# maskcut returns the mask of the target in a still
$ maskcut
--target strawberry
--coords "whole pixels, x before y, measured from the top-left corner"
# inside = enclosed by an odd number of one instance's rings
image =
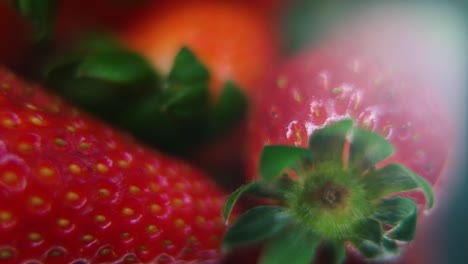
[[[184,162],[154,151],[140,145],[132,139],[71,106],[59,98],[43,91],[38,85],[21,80],[5,68],[0,69],[0,263],[40,262],[45,263],[69,263],[74,261],[90,263],[169,263],[187,261],[197,261],[207,263],[220,257],[218,249],[225,227],[220,215],[224,194],[198,170]]]
[[[257,83],[274,60],[277,43],[268,21],[262,13],[256,12],[249,5],[235,1],[169,1],[162,4],[158,3],[148,6],[123,28],[123,33],[120,37],[130,48],[144,55],[163,75],[168,74],[178,51],[184,46],[188,47],[207,67],[211,75],[210,88],[210,94],[215,98],[219,96],[224,83],[230,80],[238,84],[248,96],[257,87]]]
[[[242,246],[267,241],[259,263],[284,263],[293,257],[296,263],[309,263],[314,258],[316,249],[321,248],[320,261],[325,255],[326,263],[342,263],[347,247],[367,259],[387,259],[400,255],[399,244],[414,240],[419,208],[431,209],[434,204],[433,186],[438,184],[448,159],[454,131],[449,119],[427,88],[431,85],[418,71],[380,53],[329,42],[326,48],[304,51],[283,65],[270,83],[261,90],[254,105],[249,130],[247,162],[250,182],[232,194],[224,209],[224,215],[227,220],[231,207],[244,192],[277,201],[252,208],[231,225],[224,239],[224,249],[230,251]]]

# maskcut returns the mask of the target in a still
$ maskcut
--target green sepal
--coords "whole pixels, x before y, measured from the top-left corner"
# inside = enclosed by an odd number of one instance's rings
[[[381,255],[382,249],[381,244],[384,231],[381,223],[376,220],[368,218],[359,223],[355,226],[354,235],[350,240],[353,245],[367,258],[376,258]]]
[[[289,193],[297,183],[285,176],[286,177],[281,177],[272,181],[256,181],[243,185],[233,192],[227,199],[223,208],[222,215],[224,220],[228,221],[230,215],[234,206],[242,195],[247,194],[263,198],[274,200],[280,202],[286,202]]]
[[[386,237],[383,237],[382,242],[382,255],[381,253],[382,258],[388,258],[399,255],[400,253],[400,248],[395,240],[390,239]]]
[[[353,125],[352,120],[342,120],[336,123],[331,124],[321,129],[315,131],[310,139],[309,144],[310,148],[314,154],[314,162],[333,161],[338,163],[336,164],[343,164],[343,151],[347,136],[351,129]]]
[[[374,167],[378,163],[393,154],[394,150],[390,142],[385,139],[379,135],[368,130],[360,128],[354,128],[352,133],[351,140],[349,156],[349,166],[354,174],[361,175],[365,171]]]
[[[151,64],[139,54],[133,52],[121,50],[122,51],[117,51],[94,54],[83,58],[83,59],[79,64],[76,70],[76,78],[88,78],[101,80],[121,85],[127,85],[140,82],[147,80],[156,79],[156,75]]]
[[[258,185],[258,182],[252,182],[247,184],[240,187],[229,196],[226,201],[223,208],[222,213],[223,219],[227,222],[232,211],[236,203],[240,197],[251,189],[256,185]]]
[[[253,244],[266,240],[274,236],[284,229],[292,221],[292,217],[289,213],[287,208],[279,206],[258,206],[249,210],[240,216],[230,227],[225,234],[223,242],[223,251],[228,252],[236,248]]]
[[[293,166],[298,164],[301,160],[306,158],[310,158],[312,154],[311,154],[310,150],[304,148],[282,145],[273,145],[269,146],[264,146],[261,156],[259,166],[260,174],[263,179],[267,180],[271,180],[280,175],[281,172],[288,168],[292,168]]]
[[[59,1],[55,0],[10,0],[10,3],[18,10],[19,14],[28,19],[32,26],[36,40],[41,41],[45,39],[49,38],[52,31],[52,26],[55,15]]]
[[[193,83],[208,83],[210,76],[208,70],[198,59],[187,47],[183,47],[178,53],[175,58],[174,63],[168,77],[169,82],[183,83],[189,85]]]
[[[211,109],[212,114],[209,132],[211,136],[216,136],[223,133],[227,130],[234,124],[236,124],[242,120],[244,120],[246,116],[248,108],[248,101],[245,95],[235,83],[228,81],[224,85],[221,93],[219,97],[218,97],[212,110]]]
[[[333,264],[341,264],[345,261],[346,255],[346,249],[344,241],[324,241],[323,243],[323,247],[324,253],[326,257],[326,263]]]
[[[293,260],[295,264],[308,264],[312,262],[318,246],[322,239],[316,234],[297,224],[294,224],[284,229],[276,236],[267,243],[262,253],[259,263],[262,264],[282,264],[290,262]]]
[[[412,200],[408,198],[400,197],[394,197],[382,200],[378,205],[376,214],[374,217],[380,221],[393,228],[386,232],[386,236],[391,239],[408,242],[413,240],[416,229],[417,215],[417,207],[416,203]]]
[[[52,72],[61,69],[68,67],[68,71],[73,71],[72,77],[75,79],[85,78],[93,80],[109,82],[114,85],[133,85],[135,84],[156,87],[157,75],[151,64],[143,56],[124,47],[112,36],[105,34],[98,35],[96,32],[85,36],[76,44],[64,51],[52,56],[43,68],[43,77],[46,81]],[[71,82],[75,80],[67,80]]]
[[[373,219],[369,218],[365,219],[362,220],[362,221],[355,225],[354,229],[355,235],[358,239],[359,240],[364,240],[372,242],[376,244],[380,244],[382,240],[383,230],[381,223]]]
[[[434,196],[432,188],[429,182],[428,182],[420,176],[400,164],[391,163],[381,168],[370,172],[363,177],[362,181],[368,193],[368,198],[373,200],[385,197],[389,195],[405,191],[420,189],[425,195],[427,202],[426,209],[431,209],[434,204]]]

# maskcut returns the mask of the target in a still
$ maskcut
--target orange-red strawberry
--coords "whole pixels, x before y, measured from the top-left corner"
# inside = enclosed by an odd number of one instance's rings
[[[230,80],[240,85],[244,92],[248,95],[255,90],[258,81],[274,61],[275,50],[277,46],[276,39],[264,14],[257,12],[244,3],[239,3],[232,1],[171,1],[162,5],[158,3],[147,7],[127,25],[121,37],[129,47],[142,54],[155,65],[162,74],[169,74],[175,56],[182,46],[187,46],[209,69],[211,76],[210,94],[216,97],[220,94],[223,83]]]
[[[219,242],[226,226],[220,217],[224,194],[198,170],[183,162],[153,151],[69,105],[60,99],[45,92],[37,85],[23,81],[4,68],[0,69],[0,263],[21,263],[28,261],[47,263],[67,263],[75,261],[90,263],[106,263],[110,262],[129,263],[172,263],[178,261],[198,261],[205,263],[219,258]]]

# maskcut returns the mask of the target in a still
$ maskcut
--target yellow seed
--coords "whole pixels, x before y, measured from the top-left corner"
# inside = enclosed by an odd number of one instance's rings
[[[28,103],[24,105],[26,106],[26,107],[30,109],[35,111],[38,110],[36,106],[32,104]]]
[[[8,211],[0,211],[0,222],[6,223],[7,222],[11,221],[13,217],[12,213]]]
[[[135,194],[139,194],[141,191],[141,189],[137,186],[132,185],[132,186],[129,187],[129,189],[130,193]]]
[[[156,204],[151,204],[150,207],[151,212],[153,213],[157,213],[161,211],[162,209],[162,208],[160,205]]]
[[[201,216],[197,216],[195,220],[196,224],[199,226],[203,226],[207,223],[206,222],[205,218]]]
[[[41,119],[37,117],[31,117],[30,120],[31,123],[37,126],[39,126],[43,124],[43,123],[42,119]]]
[[[99,163],[96,165],[96,169],[100,172],[102,173],[106,173],[110,170],[109,169],[105,164]]]
[[[294,91],[293,96],[295,101],[300,103],[301,101],[302,103],[302,98],[301,94],[297,91]]]
[[[11,90],[12,88],[10,84],[6,83],[2,83],[0,84],[0,88],[2,88],[4,90]]]
[[[286,77],[282,75],[283,76],[281,76],[277,79],[277,83],[278,87],[282,89],[287,85],[287,81]]]
[[[63,255],[63,251],[60,249],[52,249],[54,250],[50,251],[49,256],[55,257],[59,257],[59,256]]]
[[[168,239],[166,239],[162,241],[163,245],[168,247],[169,246],[170,246],[174,243],[170,240]]]
[[[126,216],[130,216],[134,214],[135,213],[134,210],[128,207],[126,207],[122,209],[122,214]]]
[[[34,232],[30,232],[32,233],[29,233],[28,237],[30,241],[37,242],[41,240],[42,240],[42,235],[40,233]]]
[[[50,105],[49,107],[49,111],[53,113],[58,113],[60,112],[60,108],[59,105],[53,104],[55,105]]]
[[[13,257],[13,253],[11,249],[0,249],[0,260],[3,260],[8,259]]]
[[[104,248],[100,250],[99,253],[101,255],[107,255],[111,253],[111,249],[108,248]]]
[[[151,191],[154,192],[158,192],[160,190],[160,186],[156,183],[153,182],[149,184],[151,185],[149,186]]]
[[[4,182],[6,184],[10,184],[14,183],[18,181],[18,177],[16,173],[9,171],[5,171],[7,172],[4,172],[1,178],[0,178],[2,182]]]
[[[137,247],[137,250],[141,252],[144,252],[148,250],[147,246],[143,245],[141,245]]]
[[[126,232],[122,233],[121,233],[120,237],[123,239],[126,239],[130,237],[130,233]]]
[[[343,92],[345,90],[341,87],[336,87],[332,89],[332,93],[336,95],[337,94],[339,94]]]
[[[125,257],[124,260],[124,261],[129,263],[133,263],[136,259],[134,256],[130,255],[129,255]]]
[[[94,238],[93,236],[89,234],[86,234],[82,236],[81,240],[84,242],[91,242]]]
[[[57,225],[61,227],[66,227],[70,225],[70,221],[67,219],[63,218],[59,218],[57,221]]]
[[[90,144],[86,142],[83,142],[79,143],[79,148],[82,149],[88,149],[90,148]]]
[[[111,193],[108,189],[104,188],[102,188],[98,190],[99,195],[103,196],[104,197],[108,197],[112,194]]]
[[[52,169],[48,167],[41,167],[39,171],[39,174],[44,177],[48,177],[46,178],[53,176],[55,173],[56,172]]]
[[[154,225],[149,225],[146,227],[146,231],[151,234],[153,234],[157,232],[158,230],[158,228]]]
[[[147,169],[149,173],[154,174],[156,172],[156,168],[152,165],[151,164],[147,164]]]
[[[67,192],[65,197],[66,199],[67,200],[72,202],[77,201],[79,200],[80,196],[75,192],[69,191],[71,192]]]
[[[61,138],[56,138],[54,141],[56,145],[61,146],[65,146],[67,142],[63,139]]]
[[[5,119],[3,119],[2,122],[3,126],[7,128],[11,128],[16,127],[17,124],[16,123],[14,120],[7,118]]]
[[[182,199],[178,198],[173,199],[173,203],[172,201],[173,206],[178,207],[184,206],[183,205],[184,203]]]
[[[175,220],[174,223],[177,228],[181,228],[185,226],[185,222],[181,219],[179,218]]]
[[[96,222],[102,223],[106,221],[106,217],[102,215],[96,215],[95,218]]]
[[[81,172],[81,168],[76,164],[70,164],[69,167],[70,172],[73,174],[80,174]]]
[[[124,160],[119,160],[118,162],[118,166],[122,168],[129,168],[129,162]]]
[[[31,144],[27,143],[26,143],[22,142],[24,143],[19,143],[18,148],[21,152],[29,152],[33,150],[33,146]]]
[[[44,204],[44,200],[40,197],[36,196],[32,196],[30,200],[31,205],[36,206],[36,207],[40,206]]]
[[[185,189],[185,185],[184,184],[179,182],[178,184],[177,182],[175,186],[177,190],[182,191]]]

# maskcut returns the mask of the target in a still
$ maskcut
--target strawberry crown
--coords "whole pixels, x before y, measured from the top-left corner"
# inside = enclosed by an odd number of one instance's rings
[[[54,0],[35,1],[31,0],[9,0],[10,4],[28,21],[35,36],[36,43],[31,51],[31,59],[34,63],[28,71],[48,87],[83,109],[114,125],[130,132],[140,140],[167,153],[182,156],[188,156],[203,143],[211,141],[224,135],[246,117],[248,101],[245,95],[233,81],[227,79],[222,88],[221,93],[215,100],[209,90],[210,71],[188,47],[182,47],[174,59],[171,71],[167,76],[161,76],[151,63],[140,54],[129,49],[108,32],[87,32],[75,40],[73,44],[67,43],[58,49],[53,28],[61,2]]]
[[[417,220],[417,205],[412,199],[395,195],[401,192],[418,189],[423,192],[426,198],[426,209],[430,210],[434,204],[433,192],[430,184],[421,177],[400,164],[392,163],[382,166],[377,166],[395,151],[388,141],[375,133],[353,126],[352,120],[342,120],[316,131],[310,139],[309,148],[305,148],[277,145],[265,146],[261,156],[259,168],[261,178],[239,188],[228,199],[223,210],[223,217],[227,221],[234,205],[243,194],[249,194],[278,201],[274,204],[258,206],[247,211],[230,226],[224,237],[224,250],[228,252],[239,247],[262,242],[267,242],[259,263],[287,263],[291,258],[297,263],[311,263],[317,249],[320,245],[332,253],[330,263],[342,263],[345,257],[345,245],[350,244],[365,257],[371,259],[383,259],[399,255],[399,243],[413,241]]]

